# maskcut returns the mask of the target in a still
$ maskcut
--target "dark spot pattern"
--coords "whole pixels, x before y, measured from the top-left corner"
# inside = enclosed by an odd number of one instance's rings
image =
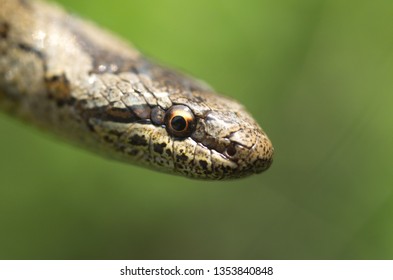
[[[164,148],[168,145],[165,143],[156,143],[153,145],[153,149],[156,153],[163,154],[164,150]]]
[[[188,156],[184,154],[178,154],[180,155],[176,155],[176,158],[180,161],[186,161],[188,158]]]
[[[0,25],[0,39],[6,39],[8,35],[9,29],[9,24],[5,22],[1,22]]]
[[[145,146],[147,145],[147,141],[144,136],[136,135],[137,134],[133,135],[129,140],[129,143],[133,145],[140,146]]]
[[[206,170],[208,165],[207,161],[203,160],[199,160],[199,165],[205,170]]]
[[[64,74],[63,74],[59,76],[54,76],[47,78],[45,78],[45,83],[47,90],[49,99],[55,100],[58,106],[61,107],[65,105],[72,105],[75,101],[76,100],[71,97],[71,91],[70,84],[68,80]]]

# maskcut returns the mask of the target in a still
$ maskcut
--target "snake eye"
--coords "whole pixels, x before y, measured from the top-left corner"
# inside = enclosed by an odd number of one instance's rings
[[[165,122],[168,133],[176,137],[188,137],[193,131],[195,127],[195,118],[191,110],[187,106],[181,105],[174,105],[166,112],[165,117]]]

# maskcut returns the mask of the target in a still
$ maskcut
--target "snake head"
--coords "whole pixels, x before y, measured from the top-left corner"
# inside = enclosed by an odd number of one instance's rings
[[[273,146],[266,134],[240,103],[220,95],[210,89],[188,79],[168,72],[157,74],[150,67],[150,71],[138,76],[134,74],[105,74],[96,79],[93,88],[99,87],[99,83],[104,84],[102,92],[118,93],[119,101],[108,103],[106,99],[102,100],[103,106],[96,106],[98,101],[94,99],[82,106],[81,113],[88,122],[88,126],[104,145],[108,155],[114,156],[121,160],[161,171],[198,179],[217,180],[239,178],[264,171],[272,164]],[[134,89],[136,81],[142,82],[147,91],[142,87]],[[158,85],[152,82],[161,81]]]
[[[118,143],[121,143],[120,152],[127,155],[126,159],[159,170],[198,179],[208,179],[215,180],[239,178],[267,170],[272,163],[273,147],[269,139],[260,127],[239,103],[224,97],[204,92],[197,93],[195,92],[191,95],[173,94],[169,97],[173,105],[165,109],[158,106],[152,109],[150,119],[153,123],[134,123],[130,124]]]

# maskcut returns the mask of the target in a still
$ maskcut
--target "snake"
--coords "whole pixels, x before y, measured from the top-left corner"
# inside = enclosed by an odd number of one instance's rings
[[[93,23],[65,10],[57,4],[36,0],[0,0],[0,110],[38,128],[54,133],[60,138],[108,158],[146,167],[150,169],[195,179],[217,180],[241,178],[267,170],[272,162],[274,149],[267,135],[241,104],[218,93],[204,82],[181,72],[161,65],[144,55],[131,44]]]

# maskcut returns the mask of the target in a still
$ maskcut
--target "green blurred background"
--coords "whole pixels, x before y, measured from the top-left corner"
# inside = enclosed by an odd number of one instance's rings
[[[393,1],[294,0],[196,1],[168,0],[161,1],[123,0],[99,1],[61,0],[68,9],[93,20],[131,41],[146,54],[163,63],[183,70],[206,81],[219,91],[240,100],[246,106],[272,139],[276,151],[274,164],[266,173],[238,181],[218,182],[193,181],[107,160],[59,141],[54,137],[4,115],[0,115],[0,186],[0,259],[325,259],[393,259],[393,35]]]

